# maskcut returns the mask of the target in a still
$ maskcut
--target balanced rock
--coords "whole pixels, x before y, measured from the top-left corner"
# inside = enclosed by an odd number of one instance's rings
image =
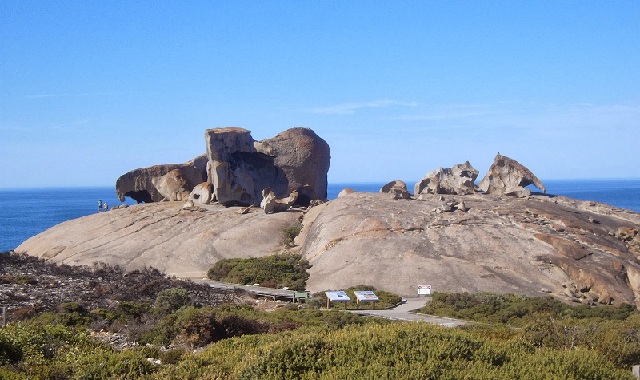
[[[463,164],[459,164],[455,165],[451,168],[440,168],[427,174],[418,182],[414,185],[414,193],[417,197],[422,194],[439,194],[462,195],[474,194],[474,182],[477,177],[479,172],[467,161]]]
[[[546,193],[546,188],[538,178],[527,168],[509,157],[498,154],[488,172],[479,184],[478,187],[487,194],[502,195],[512,195],[520,197],[525,197],[530,195],[530,190],[524,187],[532,184],[539,189]]]
[[[164,199],[168,199],[167,194],[168,189],[158,189],[157,185],[162,186],[172,181],[167,178],[160,180],[163,176],[176,169],[180,172],[180,176],[184,181],[183,187],[185,191],[191,191],[195,185],[205,181],[207,177],[206,168],[208,159],[205,155],[201,155],[183,164],[175,164],[157,165],[146,168],[141,168],[130,171],[119,177],[116,182],[116,194],[120,201],[124,201],[127,196],[133,199],[139,203],[148,203],[160,201]],[[174,174],[174,179],[178,176]]]
[[[411,195],[408,190],[406,183],[400,180],[395,180],[390,182],[383,186],[380,190],[381,193],[390,193],[393,199],[410,199]]]
[[[307,206],[314,199],[326,199],[327,177],[330,157],[328,144],[311,130],[306,128],[293,128],[279,134],[273,138],[261,141],[254,141],[248,130],[240,128],[218,128],[206,130],[205,135],[209,162],[208,167],[208,179],[213,186],[216,199],[223,205],[259,205],[262,198],[261,190],[269,187],[276,197],[283,198],[295,191],[299,192],[298,204]]]

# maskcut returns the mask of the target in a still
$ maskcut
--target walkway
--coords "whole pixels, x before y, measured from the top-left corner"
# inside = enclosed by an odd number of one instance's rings
[[[392,309],[376,310],[346,310],[349,312],[365,316],[371,316],[380,317],[392,320],[406,321],[425,322],[450,327],[455,327],[469,323],[468,321],[417,313],[412,313],[412,311],[422,308],[426,303],[430,301],[430,298],[425,297],[423,298],[411,298],[403,299],[402,303]],[[290,290],[269,288],[257,286],[230,284],[205,279],[193,281],[207,284],[212,287],[222,289],[233,290],[237,289],[246,291],[257,296],[269,297],[274,299],[287,300],[292,300],[294,291]]]
[[[455,327],[469,323],[469,322],[452,318],[431,316],[426,314],[412,313],[411,311],[419,309],[429,302],[431,298],[410,298],[405,300],[395,308],[382,310],[351,310],[349,311],[360,315],[381,317],[392,320],[423,322],[431,323],[449,327]]]

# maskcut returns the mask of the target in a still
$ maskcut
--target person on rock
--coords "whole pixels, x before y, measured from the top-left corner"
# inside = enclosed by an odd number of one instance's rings
[[[98,203],[98,212],[101,212],[103,207],[103,203],[102,200],[99,200]]]

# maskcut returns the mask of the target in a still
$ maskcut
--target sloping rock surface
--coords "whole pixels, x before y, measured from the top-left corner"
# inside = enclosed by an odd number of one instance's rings
[[[101,261],[133,269],[151,266],[180,277],[204,277],[213,263],[222,258],[262,256],[272,254],[283,248],[282,231],[302,217],[303,228],[296,240],[297,248],[312,264],[307,289],[317,291],[367,284],[406,296],[417,295],[417,285],[431,285],[435,292],[501,292],[541,295],[549,294],[568,300],[589,303],[637,303],[640,298],[640,262],[636,248],[640,223],[640,214],[597,203],[536,194],[523,198],[478,194],[459,196],[426,196],[421,200],[394,200],[386,193],[353,193],[303,211],[298,210],[267,215],[259,208],[241,216],[236,208],[227,208],[217,205],[182,209],[182,202],[153,203],[99,213],[60,224],[24,242],[16,251],[69,264],[90,264]],[[466,211],[436,212],[442,202],[464,203]]]
[[[507,292],[537,295],[549,293],[585,302],[599,301],[603,303],[636,302],[640,295],[640,284],[637,279],[640,262],[624,242],[614,236],[619,227],[639,226],[640,214],[593,203],[576,201],[561,197],[533,196],[528,200],[485,195],[449,196],[446,201],[464,202],[468,212],[437,213],[433,211],[441,201],[435,196],[409,202],[392,200],[382,194],[368,193],[354,193],[319,206],[313,214],[305,216],[303,234],[298,242],[312,266],[308,287],[313,290],[338,289],[360,284],[369,284],[404,295],[416,295],[418,285],[431,285],[436,292]]]
[[[282,246],[283,230],[298,220],[301,212],[291,211],[268,215],[259,210],[245,214],[238,214],[238,209],[218,206],[203,206],[190,209],[182,209],[183,202],[164,202],[138,205],[95,214],[62,223],[29,239],[19,246],[15,251],[73,265],[91,265],[96,262],[103,262],[112,265],[119,265],[128,270],[152,267],[171,275],[187,278],[202,278],[214,263],[223,258],[246,258],[275,254]]]

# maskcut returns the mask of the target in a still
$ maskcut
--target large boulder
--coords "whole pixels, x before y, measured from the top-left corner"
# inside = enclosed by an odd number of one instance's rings
[[[269,188],[277,198],[284,198],[296,190],[299,194],[297,204],[306,206],[313,200],[326,200],[327,178],[330,156],[328,144],[311,130],[306,128],[293,128],[279,134],[273,138],[260,141],[254,141],[248,130],[240,128],[217,128],[206,130],[205,137],[207,146],[209,181],[213,186],[216,198],[222,205],[259,205],[262,198],[262,189]]]
[[[411,195],[408,190],[405,182],[400,180],[395,180],[390,182],[383,186],[380,190],[381,193],[389,193],[393,199],[410,199]]]
[[[414,193],[417,198],[422,194],[438,194],[461,195],[474,194],[474,184],[479,172],[467,161],[463,164],[459,164],[455,165],[451,168],[440,168],[427,174],[418,182],[414,185]]]
[[[166,174],[164,176],[152,178],[152,183],[158,191],[164,198],[164,200],[173,201],[179,201],[186,200],[190,193],[189,187],[191,187],[189,182],[185,177],[180,170],[176,168],[170,171]]]
[[[515,160],[503,155],[498,154],[488,172],[477,187],[488,194],[501,195],[509,195],[521,197],[525,197],[530,195],[530,190],[524,187],[532,185],[546,193],[546,189],[542,182],[527,168]]]
[[[263,189],[262,194],[263,198],[260,204],[260,207],[265,210],[263,211],[267,214],[278,212],[283,212],[288,210],[297,202],[298,192],[292,192],[288,198],[278,199],[273,192],[268,189]]]
[[[207,176],[206,168],[208,159],[205,155],[201,155],[183,164],[173,164],[157,165],[146,168],[139,168],[128,172],[117,179],[116,184],[116,193],[120,201],[124,201],[127,196],[133,199],[139,203],[147,203],[156,202],[171,198],[171,193],[173,190],[175,199],[175,191],[179,191],[181,195],[185,192],[188,193],[193,189],[195,185],[201,183],[206,180]],[[173,173],[166,177],[169,172]]]
[[[212,185],[207,182],[203,182],[203,183],[196,185],[192,191],[189,196],[189,200],[193,201],[194,203],[205,204],[210,204],[213,200],[213,194]]]

